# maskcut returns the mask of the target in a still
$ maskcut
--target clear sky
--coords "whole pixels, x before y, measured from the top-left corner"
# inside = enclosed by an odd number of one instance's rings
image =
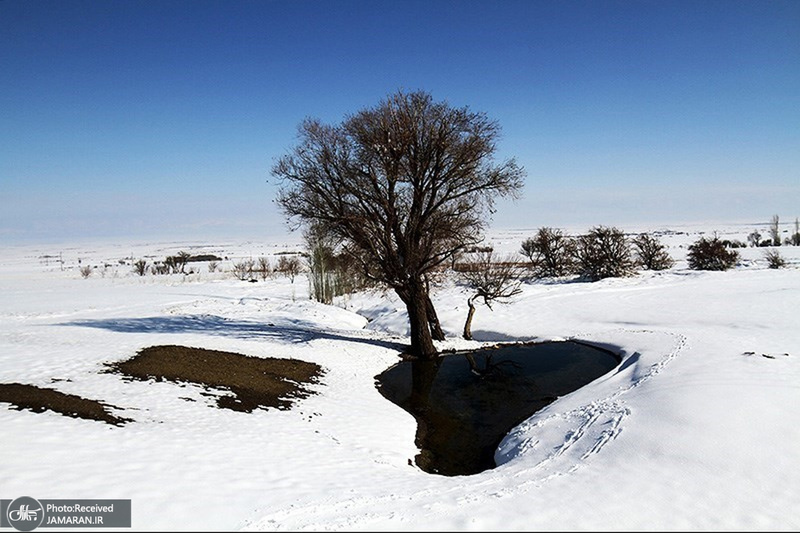
[[[286,233],[270,174],[271,164],[295,143],[297,125],[308,116],[334,123],[400,89],[429,91],[435,99],[485,112],[503,127],[498,158],[516,157],[529,173],[521,201],[500,203],[494,227],[521,227],[678,222],[703,220],[766,221],[775,213],[788,222],[800,214],[800,1],[567,1],[378,1],[243,1],[239,0],[59,1],[0,0],[0,243],[116,237],[254,237]]]

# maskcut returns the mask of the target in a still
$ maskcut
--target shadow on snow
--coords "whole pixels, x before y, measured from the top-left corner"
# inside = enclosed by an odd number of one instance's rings
[[[299,343],[322,339],[361,343],[401,351],[407,350],[407,346],[400,343],[321,330],[313,323],[301,320],[294,320],[281,324],[243,320],[234,320],[212,315],[184,315],[182,316],[160,316],[156,317],[78,320],[57,324],[61,326],[72,326],[96,328],[121,333],[166,333],[170,334],[191,333],[198,333],[242,339],[267,339],[292,343]]]

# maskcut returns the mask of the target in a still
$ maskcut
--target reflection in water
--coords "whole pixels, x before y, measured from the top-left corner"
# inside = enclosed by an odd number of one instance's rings
[[[387,398],[412,414],[418,422],[416,443],[422,452],[416,457],[416,464],[427,472],[451,476],[474,474],[495,467],[494,453],[502,438],[514,427],[559,397],[574,391],[618,366],[619,359],[610,352],[574,342],[549,342],[533,344],[518,344],[444,356],[432,361],[415,361],[399,363],[376,377],[379,391]]]

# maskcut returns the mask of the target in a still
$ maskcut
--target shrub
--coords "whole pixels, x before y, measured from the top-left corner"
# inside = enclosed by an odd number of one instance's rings
[[[732,240],[725,239],[722,242],[725,247],[730,248],[736,249],[737,248],[745,248],[748,246],[742,241],[734,239]]]
[[[89,278],[93,271],[93,269],[91,266],[87,265],[86,266],[82,266],[80,269],[80,273],[81,275],[84,279]]]
[[[162,262],[157,262],[151,266],[151,272],[155,275],[164,275],[169,274],[170,270],[170,266]]]
[[[244,260],[234,264],[232,268],[232,272],[235,277],[240,280],[245,281],[253,278],[254,262],[251,258],[247,260]]]
[[[287,257],[284,255],[279,258],[275,271],[284,275],[290,279],[291,283],[294,283],[295,277],[302,272],[302,265],[300,261],[297,257]]]
[[[208,269],[209,273],[213,273],[217,271],[219,267],[219,263],[215,260],[213,260],[208,262]]]
[[[134,268],[134,272],[140,276],[144,276],[147,271],[147,260],[141,259],[133,263]]]
[[[261,256],[263,257],[259,257],[256,269],[263,282],[272,274],[272,269],[268,258]]]
[[[687,257],[690,269],[699,270],[706,270],[719,271],[731,269],[735,265],[739,258],[738,252],[732,250],[728,250],[720,240],[716,237],[710,239],[702,237],[689,246],[689,252]]]
[[[175,255],[166,257],[164,263],[172,273],[176,274],[180,273],[185,274],[185,267],[188,261],[191,256],[188,252],[182,251]]]
[[[781,255],[779,251],[774,249],[770,249],[765,251],[763,255],[766,260],[770,269],[777,269],[782,268],[786,266],[786,261]]]
[[[656,238],[648,234],[643,233],[638,236],[632,241],[638,260],[638,264],[644,268],[650,270],[664,270],[670,268],[674,265],[674,260],[670,257],[663,244]]]
[[[762,236],[758,230],[754,230],[753,232],[748,235],[748,243],[749,241],[751,247],[759,247],[760,245]]]
[[[534,277],[540,278],[565,276],[574,272],[574,255],[575,245],[572,239],[564,235],[562,230],[544,227],[539,229],[535,237],[526,239],[522,244],[520,253],[529,258]]]
[[[629,242],[622,231],[614,227],[597,226],[593,228],[586,234],[578,237],[575,251],[578,273],[584,278],[594,281],[610,277],[621,277],[633,274],[635,270],[635,264],[631,257]]]
[[[213,254],[198,254],[196,255],[191,255],[187,257],[187,262],[200,262],[219,261],[223,260],[220,257]]]

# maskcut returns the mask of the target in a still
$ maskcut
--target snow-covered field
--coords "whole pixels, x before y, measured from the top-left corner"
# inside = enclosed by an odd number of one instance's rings
[[[509,304],[478,308],[473,324],[475,343],[458,339],[466,314],[466,290],[449,281],[435,291],[434,300],[448,336],[442,347],[468,347],[483,341],[576,338],[612,346],[624,356],[619,368],[541,411],[512,431],[497,451],[498,468],[474,476],[446,477],[427,474],[408,463],[416,455],[414,419],[375,390],[373,377],[397,361],[396,343],[407,341],[404,308],[393,295],[375,292],[352,295],[329,307],[309,300],[305,277],[247,283],[197,264],[195,274],[138,277],[125,258],[160,258],[182,251],[219,254],[226,269],[240,259],[297,250],[300,242],[154,243],[5,247],[0,258],[0,383],[23,382],[99,400],[124,409],[117,413],[136,421],[120,427],[48,413],[37,414],[0,405],[0,498],[27,496],[43,499],[131,498],[135,530],[551,530],[574,529],[599,530],[800,530],[800,247],[780,247],[789,267],[769,270],[759,248],[743,248],[741,265],[728,272],[697,272],[686,268],[686,247],[704,232],[745,241],[755,224],[624,228],[628,231],[657,230],[678,264],[668,271],[589,283],[532,282]],[[287,411],[259,410],[250,414],[217,409],[199,388],[168,383],[127,382],[101,371],[104,363],[129,358],[142,348],[158,344],[180,344],[252,355],[297,358],[321,364],[326,371],[314,394]],[[535,229],[491,231],[489,239],[496,249],[514,251]],[[88,279],[82,278],[78,266],[99,265]]]

